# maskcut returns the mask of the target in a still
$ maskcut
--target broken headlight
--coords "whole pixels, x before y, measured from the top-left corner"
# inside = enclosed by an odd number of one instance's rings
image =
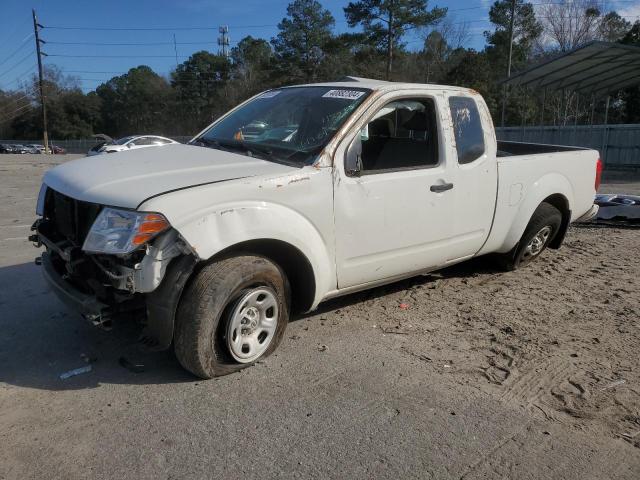
[[[104,208],[94,222],[88,234],[82,247],[84,251],[91,253],[118,254],[126,254],[135,250],[169,227],[169,223],[163,215],[157,213],[139,212],[109,208]]]

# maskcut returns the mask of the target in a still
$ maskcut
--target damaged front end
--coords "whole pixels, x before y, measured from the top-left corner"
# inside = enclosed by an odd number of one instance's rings
[[[38,247],[43,246],[47,249],[36,262],[42,264],[44,276],[53,290],[61,300],[97,327],[109,329],[114,318],[125,315],[144,320],[145,328],[142,335],[147,345],[161,349],[169,347],[173,334],[174,315],[181,291],[196,262],[196,258],[188,245],[160,214],[120,210],[73,199],[51,189],[45,187],[38,202],[38,214],[42,216],[33,225],[34,234],[28,238]]]

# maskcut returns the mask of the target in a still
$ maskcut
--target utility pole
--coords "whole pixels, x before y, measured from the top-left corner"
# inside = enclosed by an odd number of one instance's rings
[[[230,53],[229,49],[230,41],[228,34],[229,30],[229,27],[225,25],[226,26],[220,26],[219,29],[218,45],[220,46],[220,54],[225,57],[229,57]]]
[[[39,83],[39,89],[43,119],[43,140],[45,149],[45,153],[49,153],[47,120],[46,107],[46,101],[43,86],[43,77],[42,54],[40,46],[44,41],[39,38],[39,29],[43,27],[37,21],[35,10],[32,9],[34,32],[36,47],[38,65]]]
[[[515,16],[516,0],[512,0],[511,6],[510,27],[509,26],[510,34],[510,38],[508,54],[507,75],[507,79],[510,78],[512,58],[513,45],[514,31],[514,22]],[[504,127],[505,125],[505,120],[506,104],[508,89],[506,83],[503,88],[502,114],[501,117],[501,126]]]

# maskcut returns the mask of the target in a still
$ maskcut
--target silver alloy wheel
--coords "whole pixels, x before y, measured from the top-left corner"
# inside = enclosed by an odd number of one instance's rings
[[[549,239],[552,232],[552,227],[548,226],[545,226],[535,234],[526,247],[523,255],[522,259],[525,260],[532,258],[540,254],[546,245]]]
[[[278,318],[278,302],[275,292],[267,287],[257,287],[244,294],[237,302],[231,313],[226,335],[226,343],[232,357],[240,363],[250,363],[256,360],[268,349],[277,328]]]

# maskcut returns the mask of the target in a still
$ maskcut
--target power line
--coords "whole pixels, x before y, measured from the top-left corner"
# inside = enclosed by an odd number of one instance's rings
[[[34,51],[30,52],[24,57],[19,61],[11,67],[2,73],[0,74],[0,78],[4,76],[23,63],[32,56],[34,55]]]
[[[20,116],[16,114],[26,108],[33,107],[31,104],[27,104],[13,111],[4,117],[0,119],[0,123],[2,123],[13,119]]]
[[[10,103],[16,102],[28,97],[32,97],[30,93],[25,93],[20,96],[20,97],[16,98],[12,98],[9,100],[9,104]]]
[[[172,45],[174,46],[174,42],[143,42],[121,43],[97,42],[69,42],[47,41],[46,44],[51,45],[63,45],[86,46],[149,46]],[[209,40],[204,40],[202,41],[178,42],[175,43],[177,45],[187,45],[210,44],[216,44],[216,42]]]
[[[12,104],[17,103],[25,99],[26,98],[30,98],[31,96],[31,95],[27,93],[28,94],[23,94],[22,96],[15,99],[10,99],[8,103],[7,102],[6,107],[10,106]],[[31,104],[29,103],[28,103],[29,105]],[[29,102],[31,101],[30,99]]]
[[[0,88],[0,90],[9,91],[18,89],[22,89],[22,85],[18,85],[14,87],[10,87],[11,85],[16,84],[20,82],[25,82],[26,84],[29,80],[29,77],[25,77],[26,75],[35,73],[35,66],[30,66],[29,70],[25,71],[20,75],[15,78],[11,81],[3,84],[3,87]]]
[[[176,31],[183,30],[181,31],[200,30],[217,30],[217,27],[96,27],[74,26],[44,26],[43,28],[50,30],[80,30],[103,31]]]
[[[47,54],[46,57],[54,57],[77,58],[93,58],[97,59],[108,58],[175,58],[175,55],[78,55],[56,54]],[[180,58],[190,58],[190,56],[180,56]]]
[[[28,74],[33,72],[34,73],[35,66],[31,66],[28,70],[24,71],[19,75],[17,75],[15,79],[10,82],[4,84],[6,88],[6,86],[11,85],[18,82],[23,80],[25,81],[29,80],[21,78]]]
[[[218,27],[96,27],[74,26],[46,26],[42,28],[53,30],[80,30],[103,31],[217,31]],[[237,29],[260,28],[268,28],[277,27],[279,24],[258,24],[254,25],[229,25],[229,28]],[[346,20],[335,22],[341,24],[347,24]]]
[[[88,73],[93,74],[91,73],[104,74],[112,74],[121,75],[126,73],[128,72],[112,71],[90,71],[70,70],[64,70],[64,72],[69,73]]]
[[[32,38],[34,34],[31,34],[25,38],[17,49],[10,55],[1,62],[0,61],[0,66],[7,62],[8,60],[12,58],[27,45],[27,42]]]

